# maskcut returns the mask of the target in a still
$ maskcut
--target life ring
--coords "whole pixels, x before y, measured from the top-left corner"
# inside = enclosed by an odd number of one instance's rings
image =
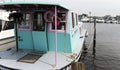
[[[53,21],[52,18],[54,16],[54,12],[50,11],[46,11],[48,12],[45,12],[44,17],[45,21],[48,22],[52,22]]]

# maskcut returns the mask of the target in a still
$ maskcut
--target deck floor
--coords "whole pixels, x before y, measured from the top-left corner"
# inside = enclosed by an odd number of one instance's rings
[[[78,44],[76,44],[76,46],[74,50],[73,49],[73,53],[69,53],[57,52],[57,56],[56,67],[55,64],[55,52],[49,51],[47,52],[42,56],[34,63],[31,64],[31,63],[18,62],[19,59],[25,56],[25,55],[30,53],[34,51],[30,50],[21,49],[18,51],[17,52],[15,47],[14,47],[10,49],[5,51],[1,51],[0,54],[1,59],[0,60],[0,65],[10,68],[13,68],[23,70],[49,70],[60,69],[67,65],[69,65],[72,61],[76,60],[77,56],[78,57],[80,57],[80,55],[79,56],[77,55],[82,53],[81,52],[81,50],[84,42],[85,36],[85,30],[82,36],[84,37],[80,38],[79,39]],[[71,57],[71,56],[74,52],[75,53],[77,54],[73,60]]]

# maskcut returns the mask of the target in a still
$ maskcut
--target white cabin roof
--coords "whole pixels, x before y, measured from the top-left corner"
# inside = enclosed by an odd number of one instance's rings
[[[70,9],[68,7],[56,2],[0,2],[0,9],[6,9],[7,7],[5,6],[13,6],[20,7],[21,4],[21,6],[24,5],[35,5],[37,7],[36,5],[41,5],[50,6],[48,5],[53,6],[58,6],[68,10]]]

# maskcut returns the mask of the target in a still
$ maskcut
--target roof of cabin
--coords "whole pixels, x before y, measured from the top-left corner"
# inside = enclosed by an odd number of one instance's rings
[[[57,6],[64,9],[69,10],[69,8],[68,7],[58,3],[54,2],[44,2],[46,3],[42,2],[1,2],[0,5],[0,9],[5,9],[18,8],[33,8],[46,7],[44,6],[48,7],[53,6]]]

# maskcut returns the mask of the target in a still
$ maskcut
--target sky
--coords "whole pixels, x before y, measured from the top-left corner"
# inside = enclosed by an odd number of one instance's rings
[[[72,8],[78,11],[78,12],[83,13],[89,14],[90,11],[91,13],[91,15],[101,16],[108,15],[117,16],[115,15],[120,15],[120,0],[69,0],[69,4],[67,4],[72,6],[70,7],[74,7]]]
[[[41,1],[56,2],[57,1],[58,2],[66,5],[70,7],[70,9],[71,7],[73,11],[74,10],[78,12],[80,13],[78,14],[86,13],[84,14],[89,14],[90,11],[91,13],[91,15],[99,16],[110,15],[114,16],[119,15],[120,15],[120,0],[11,0],[14,1],[37,1],[41,2]],[[4,0],[7,1],[11,1],[9,0]]]

